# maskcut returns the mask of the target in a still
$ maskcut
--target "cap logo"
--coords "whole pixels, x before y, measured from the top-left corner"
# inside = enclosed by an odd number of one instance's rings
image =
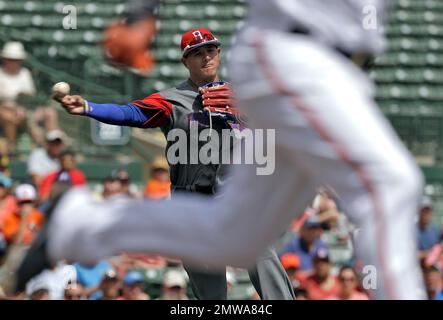
[[[197,31],[192,32],[192,35],[193,33],[195,39],[198,40],[204,40],[203,36],[200,31],[197,30]]]

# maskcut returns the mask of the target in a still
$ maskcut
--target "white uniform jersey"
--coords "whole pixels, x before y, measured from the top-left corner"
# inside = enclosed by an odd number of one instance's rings
[[[263,0],[249,0],[250,8],[248,24],[255,27],[288,31],[295,29],[306,29],[315,38],[324,43],[350,53],[360,52],[375,53],[383,51],[385,44],[383,33],[383,22],[386,17],[387,9],[389,0]]]

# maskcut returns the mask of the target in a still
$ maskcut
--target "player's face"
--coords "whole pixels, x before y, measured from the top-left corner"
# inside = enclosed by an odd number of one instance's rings
[[[220,55],[221,49],[214,45],[206,45],[208,46],[203,46],[192,51],[182,60],[183,64],[188,68],[191,78],[195,81],[202,82],[202,84],[215,81],[220,63]]]

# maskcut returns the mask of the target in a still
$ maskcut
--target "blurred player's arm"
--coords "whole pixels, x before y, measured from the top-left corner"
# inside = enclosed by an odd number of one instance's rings
[[[105,123],[116,125],[147,128],[153,128],[162,126],[165,122],[170,120],[172,108],[172,104],[157,93],[149,96],[143,99],[138,100],[122,105],[109,103],[105,104],[94,103],[86,100],[80,96],[65,96],[60,102],[67,112],[76,115],[84,115]]]

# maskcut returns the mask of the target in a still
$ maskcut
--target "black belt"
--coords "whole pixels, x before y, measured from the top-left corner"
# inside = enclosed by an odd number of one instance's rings
[[[213,186],[206,186],[192,185],[188,185],[186,186],[171,186],[172,193],[173,192],[194,192],[204,194],[214,194],[214,190]]]

